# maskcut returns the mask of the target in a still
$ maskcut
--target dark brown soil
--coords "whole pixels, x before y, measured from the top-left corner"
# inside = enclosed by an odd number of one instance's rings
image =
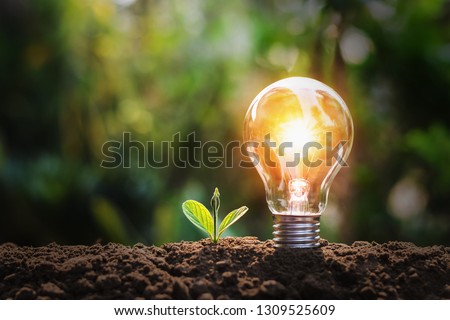
[[[383,244],[356,242],[350,246],[323,241],[320,249],[274,249],[272,241],[261,242],[252,237],[222,239],[218,245],[213,245],[208,241],[171,243],[158,247],[139,244],[132,247],[111,243],[106,245],[80,246],[60,246],[54,243],[44,247],[20,247],[9,243],[0,245],[0,299],[133,299],[137,298],[156,299],[340,299],[450,299],[450,247],[439,246],[427,247],[418,247],[411,243],[399,242],[390,242]]]

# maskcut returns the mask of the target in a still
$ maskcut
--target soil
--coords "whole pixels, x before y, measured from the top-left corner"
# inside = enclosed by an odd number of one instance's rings
[[[160,247],[138,244],[133,247],[112,243],[106,245],[80,246],[63,246],[52,244],[42,247],[22,247],[9,243],[0,245],[0,299],[15,299],[450,299],[450,246],[418,247],[411,243],[391,242],[381,244],[358,241],[350,245],[322,241],[319,249],[275,249],[271,240],[262,242],[253,237],[240,238],[223,238],[216,246],[206,239],[196,242],[168,243]]]

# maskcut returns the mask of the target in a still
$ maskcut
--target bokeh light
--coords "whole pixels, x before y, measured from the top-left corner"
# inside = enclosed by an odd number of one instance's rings
[[[116,241],[130,244],[140,241],[148,244],[197,239],[203,236],[188,224],[181,211],[181,203],[190,198],[207,203],[215,186],[221,188],[223,211],[245,205],[251,209],[238,225],[231,227],[229,235],[256,235],[263,239],[271,238],[271,223],[262,186],[255,170],[239,168],[240,150],[234,150],[233,168],[178,168],[172,165],[163,169],[130,167],[113,169],[101,169],[102,147],[109,140],[122,141],[124,132],[130,132],[133,141],[154,141],[156,157],[173,157],[159,146],[179,131],[182,138],[195,131],[198,141],[216,140],[224,144],[242,139],[241,130],[246,109],[255,95],[270,83],[289,76],[313,77],[334,88],[347,102],[355,123],[355,139],[348,167],[340,172],[331,189],[329,212],[323,220],[322,236],[334,241],[370,240],[375,241],[398,240],[413,241],[419,244],[450,244],[450,165],[450,44],[450,2],[446,0],[429,1],[385,0],[328,1],[322,0],[243,1],[69,0],[28,1],[24,0],[3,0],[0,4],[0,242],[10,241],[36,245],[54,241],[64,244]],[[126,158],[136,165],[139,156],[133,147]]]

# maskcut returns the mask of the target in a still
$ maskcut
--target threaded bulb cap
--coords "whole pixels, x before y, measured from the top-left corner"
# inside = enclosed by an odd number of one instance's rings
[[[275,243],[275,247],[283,248],[315,248],[319,246],[320,234],[320,215],[295,215],[273,214],[273,239]]]

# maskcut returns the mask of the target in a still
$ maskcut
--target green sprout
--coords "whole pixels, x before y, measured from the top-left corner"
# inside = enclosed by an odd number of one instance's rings
[[[198,228],[208,234],[212,242],[216,244],[224,231],[243,216],[248,210],[247,206],[243,206],[230,212],[218,226],[218,212],[220,205],[220,194],[218,188],[216,188],[210,202],[212,209],[212,215],[210,212],[203,204],[194,200],[187,200],[182,205],[183,212],[190,222],[194,224]]]

